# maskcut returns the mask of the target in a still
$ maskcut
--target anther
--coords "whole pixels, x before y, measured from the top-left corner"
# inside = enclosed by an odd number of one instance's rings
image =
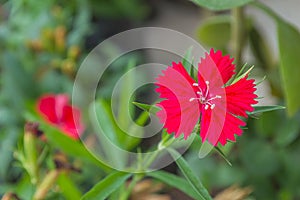
[[[194,83],[191,85],[198,87],[200,85],[198,83]]]
[[[189,101],[191,102],[197,98],[190,98]]]
[[[216,96],[208,99],[205,101],[210,101],[216,99],[220,99],[222,97],[218,95],[216,95]]]

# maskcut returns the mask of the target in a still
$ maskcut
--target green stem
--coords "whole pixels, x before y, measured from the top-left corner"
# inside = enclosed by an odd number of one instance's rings
[[[38,155],[37,154],[36,139],[36,135],[30,132],[25,132],[24,137],[24,149],[25,159],[24,164],[23,162],[25,168],[28,172],[29,173],[32,184],[37,184],[38,180],[38,164],[37,159]]]
[[[157,150],[153,153],[151,154],[150,158],[146,158],[145,160],[147,161],[145,165],[144,164],[144,169],[146,169],[151,166],[151,165],[161,151],[172,144],[175,140],[175,138],[168,135],[165,140],[164,138],[158,145]]]
[[[146,156],[146,160],[145,158],[146,162],[144,165],[143,169],[146,170],[147,170],[148,166],[149,168],[153,162],[158,155],[160,151],[160,150],[157,149],[155,152],[150,155],[151,156],[147,158]]]
[[[242,52],[245,42],[246,38],[245,19],[243,7],[232,8],[232,18],[233,16],[232,23],[232,44],[233,56],[235,60],[235,63],[238,69],[241,66]]]
[[[133,178],[129,185],[124,193],[122,193],[119,199],[122,200],[127,200],[129,197],[131,193],[138,181],[139,181],[145,176],[142,174],[135,174],[133,177]]]
[[[45,199],[46,196],[48,192],[53,186],[57,179],[59,175],[59,171],[56,169],[49,172],[48,173],[45,177],[43,181],[41,183],[37,188],[33,198],[35,200],[40,200]]]
[[[141,171],[147,170],[147,168],[151,166],[151,165],[157,157],[162,150],[167,147],[171,145],[175,140],[173,137],[167,137],[167,138],[163,140],[159,143],[157,148],[155,152],[151,154],[150,153],[150,157],[146,156],[145,161],[146,159],[146,163],[141,165],[137,165],[142,167],[142,169]],[[139,181],[146,176],[142,173],[136,173],[133,177],[133,178],[129,185],[126,189],[124,193],[122,193],[119,199],[122,200],[127,200],[138,181]],[[140,161],[143,162],[143,160]],[[137,170],[140,171],[140,169]]]

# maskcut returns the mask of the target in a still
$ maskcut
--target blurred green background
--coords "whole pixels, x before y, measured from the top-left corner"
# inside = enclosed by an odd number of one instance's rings
[[[236,7],[251,1],[228,1],[227,7],[219,3],[206,3],[201,0],[186,1],[182,0],[171,1],[131,0],[71,0],[67,1],[45,0],[41,1],[29,0],[10,0],[0,5],[0,162],[0,196],[9,191],[15,192],[23,199],[28,199],[33,189],[29,182],[29,178],[13,155],[22,139],[26,114],[40,95],[47,93],[72,93],[74,79],[82,61],[95,46],[107,38],[122,31],[137,27],[150,26],[159,26],[178,30],[194,38],[208,49],[214,47],[234,56],[236,64],[240,67],[246,62],[250,65],[256,65],[251,75],[259,80],[266,78],[258,87],[261,105],[277,104],[287,106],[286,110],[268,112],[250,119],[242,137],[238,138],[236,143],[221,147],[233,166],[231,166],[217,154],[213,153],[201,160],[197,156],[201,141],[197,139],[185,156],[192,169],[200,178],[213,196],[232,185],[238,185],[242,187],[251,187],[253,192],[246,199],[280,199],[285,200],[300,199],[300,175],[299,171],[300,161],[300,115],[299,111],[300,103],[299,83],[300,67],[300,39],[297,6],[297,2],[265,1],[247,4],[243,7]],[[63,186],[66,182],[81,195],[89,190],[106,172],[89,159],[78,159],[74,153],[66,152],[73,164],[83,171],[59,178]],[[101,81],[104,86],[97,91],[97,95],[105,105],[109,103],[111,91],[118,78],[127,71],[131,59],[138,65],[152,59],[151,55],[144,52],[135,52],[124,56],[112,64]],[[154,103],[148,102],[151,87],[146,87],[136,95],[139,102]],[[151,146],[158,138],[147,141],[135,141],[125,148],[136,150],[139,145]],[[70,199],[69,193],[53,190],[48,199]],[[180,175],[174,164],[166,168],[166,170]],[[170,188],[163,191],[173,198],[178,200]],[[105,52],[109,56],[118,48],[113,46]],[[59,149],[65,151],[59,144],[49,152],[55,152]],[[49,168],[53,168],[51,161],[46,161],[45,165]],[[174,61],[164,57],[165,65]],[[142,111],[138,109],[134,115],[135,119]],[[189,198],[180,193],[180,199]]]

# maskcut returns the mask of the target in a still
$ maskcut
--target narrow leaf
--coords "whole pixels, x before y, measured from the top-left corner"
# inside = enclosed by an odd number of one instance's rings
[[[57,182],[59,186],[61,192],[66,199],[79,200],[81,197],[81,193],[78,189],[74,183],[68,176],[65,172],[62,172],[59,176]]]
[[[41,130],[43,130],[49,142],[50,143],[61,150],[70,155],[82,158],[88,160],[93,163],[100,167],[105,171],[107,172],[111,171],[111,168],[110,168],[92,155],[86,148],[81,141],[77,141],[62,133],[59,130],[52,126],[46,123],[42,120],[35,114],[31,113],[25,113],[25,118],[30,121],[35,121],[39,122]]]
[[[127,173],[121,172],[116,172],[112,174],[111,174],[104,179],[98,183],[80,199],[85,200],[102,200],[106,199],[109,195],[119,188],[119,187],[132,175]]]
[[[260,113],[272,111],[285,109],[285,107],[277,105],[273,105],[275,106],[254,106],[254,108],[255,110],[251,112],[248,112],[249,115],[259,114]]]
[[[300,58],[299,54],[300,50],[300,32],[293,26],[284,20],[280,17],[272,10],[268,7],[261,3],[255,1],[254,5],[262,10],[275,20],[277,24],[278,44],[279,48],[280,62],[280,68],[283,84],[284,92],[287,104],[287,111],[290,116],[294,115],[300,108],[300,104],[299,97],[300,99],[300,94],[297,87],[300,85],[300,81],[299,77],[300,71]]]
[[[219,147],[216,146],[214,147],[215,149],[227,163],[231,166],[232,166],[231,162],[229,161],[224,153]]]
[[[278,22],[278,37],[280,56],[280,67],[282,76],[285,95],[287,103],[288,112],[290,116],[294,115],[298,111],[300,107],[300,100],[299,102],[300,95],[298,87],[296,87],[300,85],[299,73],[300,75],[300,58],[299,54],[300,50],[300,33],[292,26],[282,21],[283,22]]]
[[[190,0],[193,2],[197,5],[200,6],[207,8],[211,10],[223,10],[230,9],[236,7],[241,6],[253,1],[254,0]]]
[[[45,133],[50,143],[62,150],[70,155],[83,158],[89,160],[93,163],[98,165],[99,166],[104,170],[108,172],[109,171],[111,170],[108,166],[101,162],[92,155],[80,141],[75,141],[62,133],[56,129],[49,126],[43,126],[43,125],[40,127],[49,127],[42,130],[47,130]]]
[[[132,105],[129,105],[129,101],[131,97],[131,93],[132,89],[134,86],[134,75],[131,71],[131,73],[127,73],[122,83],[120,84],[122,85],[121,87],[119,99],[118,118],[118,123],[119,123],[121,127],[128,127],[130,124],[130,120],[128,117],[128,111],[129,113],[132,108]],[[136,63],[137,62],[133,59],[131,59],[128,64],[127,67],[127,71],[128,71],[134,67]]]
[[[125,154],[120,152],[116,146],[121,147],[122,147],[122,142],[118,140],[117,130],[117,126],[114,123],[113,119],[111,115],[111,109],[106,101],[102,99],[99,99],[98,101],[92,104],[91,103],[90,112],[91,117],[90,118],[96,132],[96,136],[98,137],[99,144],[102,148],[104,152],[100,153],[100,154],[103,160],[109,159],[109,163],[113,163],[114,165],[123,166],[125,162],[126,158]]]
[[[262,79],[257,82],[255,82],[256,87],[257,86],[261,84],[261,83],[265,81],[266,77],[265,75]]]
[[[181,191],[188,195],[194,199],[202,199],[202,195],[201,197],[190,185],[189,182],[188,182],[184,179],[170,173],[169,173],[162,171],[154,171],[156,172],[151,172],[147,174],[149,176],[161,181],[166,184],[175,188],[176,188]]]
[[[185,160],[178,152],[170,148],[168,149],[173,158],[176,159],[176,162],[179,168],[188,181],[196,192],[205,200],[212,200],[211,196],[210,195],[197,176],[191,169],[187,162]]]
[[[271,49],[266,40],[268,38],[263,37],[263,36],[260,30],[253,25],[249,31],[249,42],[252,52],[257,60],[259,61],[260,65],[261,66],[265,69],[270,69],[274,67],[274,60],[273,58]]]
[[[191,59],[192,53],[193,48],[191,47],[187,50],[186,55],[185,53],[183,60],[182,58],[182,63],[184,67],[188,72],[191,71],[192,66],[193,68],[192,63],[192,59],[193,61],[192,57]]]
[[[243,78],[250,73],[253,68],[255,67],[253,66],[251,67],[245,72],[239,76],[236,76],[236,77],[231,84],[231,85],[237,82]]]
[[[156,114],[160,109],[158,106],[154,105],[150,105],[136,102],[132,102],[132,103],[143,110],[144,110],[152,114],[156,115]]]

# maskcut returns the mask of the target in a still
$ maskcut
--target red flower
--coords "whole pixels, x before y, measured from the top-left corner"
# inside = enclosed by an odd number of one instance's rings
[[[61,130],[65,134],[74,139],[78,139],[82,133],[84,129],[83,123],[81,122],[80,115],[80,111],[79,109],[68,104],[69,99],[67,95],[63,94],[53,95],[54,94],[44,95],[44,96],[40,97],[37,103],[37,109],[38,113],[42,116],[45,121],[55,126]]]
[[[181,63],[174,63],[163,72],[157,79],[156,85],[159,87],[156,90],[164,100],[157,104],[162,108],[157,114],[169,134],[175,133],[175,138],[183,134],[185,139],[190,135],[201,116],[200,125],[200,135],[203,141],[208,140],[211,144],[215,145],[219,142],[223,145],[227,144],[227,140],[235,141],[234,134],[241,135],[242,131],[240,127],[247,124],[238,117],[247,117],[246,111],[253,111],[252,104],[256,104],[255,85],[253,79],[247,79],[248,75],[230,85],[225,85],[235,73],[235,66],[229,56],[222,56],[221,51],[215,51],[211,49],[210,54],[206,53],[205,59],[202,58],[198,66],[198,82],[195,81],[187,72]]]

